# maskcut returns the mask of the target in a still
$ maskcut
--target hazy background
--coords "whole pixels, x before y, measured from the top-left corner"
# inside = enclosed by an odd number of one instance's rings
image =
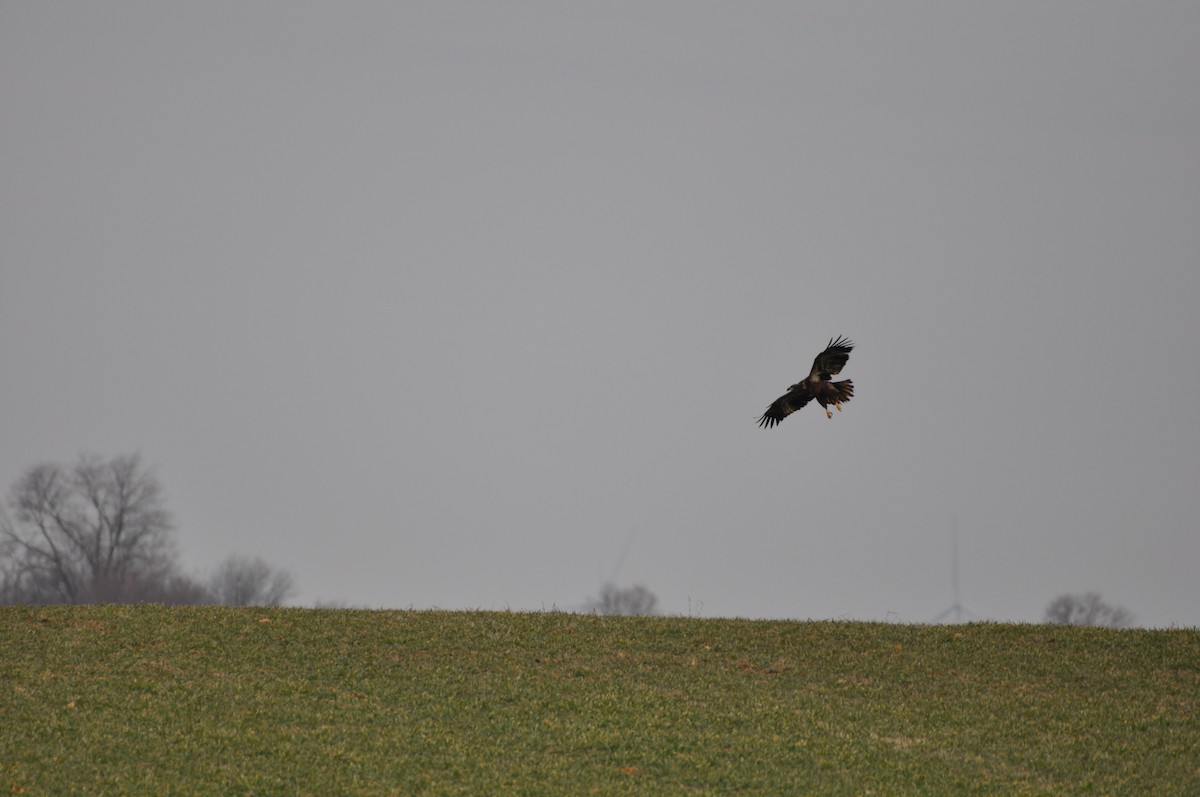
[[[0,3],[0,489],[34,463],[140,451],[165,486],[187,565],[202,573],[230,552],[262,556],[297,577],[300,604],[329,599],[364,606],[512,609],[577,608],[608,579],[648,586],[666,613],[928,621],[951,604],[950,534],[958,522],[963,602],[981,617],[1035,622],[1060,592],[1098,591],[1148,625],[1200,625],[1200,424],[1194,414],[1200,387],[1200,5],[1185,3],[300,3]],[[754,425],[765,406],[802,375],[832,335],[857,341],[847,369],[857,397],[829,422],[814,404],[769,432]]]

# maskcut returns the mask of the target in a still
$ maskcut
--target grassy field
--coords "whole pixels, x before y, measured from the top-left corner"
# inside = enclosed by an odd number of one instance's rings
[[[676,618],[610,618],[565,614],[198,608],[106,607],[0,607],[0,794],[529,794],[1107,794],[1200,795],[1200,634],[1193,630],[1125,631],[1018,625],[918,626],[832,622],[773,622]]]

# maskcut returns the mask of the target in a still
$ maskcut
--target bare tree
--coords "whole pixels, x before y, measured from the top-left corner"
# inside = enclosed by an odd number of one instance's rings
[[[645,587],[640,585],[625,588],[621,588],[610,582],[602,587],[599,597],[588,601],[584,610],[603,615],[656,615],[657,597]]]
[[[134,596],[134,601],[176,605],[198,605],[215,603],[206,585],[185,574],[178,572],[172,572],[144,581],[129,585],[128,593]]]
[[[1045,617],[1046,622],[1055,624],[1089,626],[1098,626],[1118,628],[1130,625],[1134,619],[1132,613],[1122,607],[1105,604],[1098,593],[1090,592],[1080,595],[1063,594],[1057,597],[1047,607]]]
[[[3,595],[31,602],[63,602],[72,603],[119,602],[143,599],[147,586],[164,587],[176,575],[172,517],[165,507],[161,487],[155,476],[141,465],[138,454],[117,456],[107,461],[95,456],[81,455],[74,465],[44,464],[29,468],[13,486],[8,501],[13,515],[0,518],[0,540],[4,547]]]
[[[256,557],[252,559],[231,555],[219,565],[209,583],[209,591],[214,601],[221,604],[235,606],[278,606],[294,593],[294,583],[290,574],[284,570],[271,568],[264,560]]]

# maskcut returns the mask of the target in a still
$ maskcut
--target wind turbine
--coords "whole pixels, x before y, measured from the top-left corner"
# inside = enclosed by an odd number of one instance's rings
[[[952,575],[954,604],[934,618],[933,623],[942,623],[948,619],[953,623],[960,624],[967,621],[980,619],[978,615],[962,604],[960,597],[958,555],[958,525],[956,515],[952,522],[951,542],[952,546]]]

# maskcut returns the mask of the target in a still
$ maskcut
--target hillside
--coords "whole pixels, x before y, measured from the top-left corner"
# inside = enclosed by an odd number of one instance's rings
[[[35,794],[773,794],[1200,794],[1200,634],[1193,630],[1110,630],[1018,625],[918,626],[830,622],[779,622],[677,618],[609,618],[568,614],[219,608],[0,606],[0,792]]]

